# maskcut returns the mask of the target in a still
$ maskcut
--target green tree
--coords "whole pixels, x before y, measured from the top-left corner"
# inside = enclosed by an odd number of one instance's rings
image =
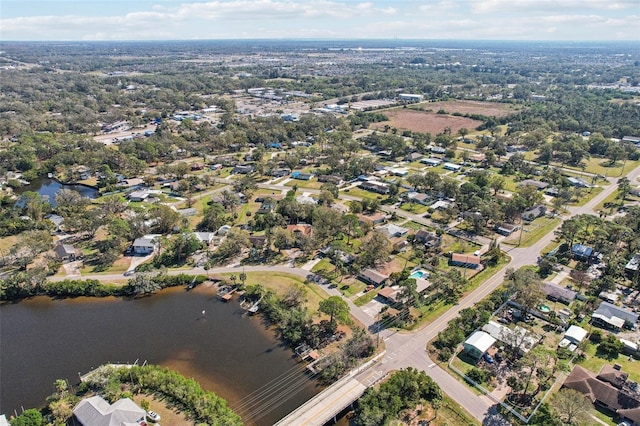
[[[549,404],[555,414],[564,422],[569,425],[580,425],[587,424],[592,421],[590,414],[592,410],[592,404],[582,393],[573,389],[563,388],[552,397]]]
[[[42,414],[38,410],[34,409],[25,410],[20,416],[10,422],[12,426],[43,426],[44,422]]]
[[[337,320],[339,322],[348,322],[349,309],[348,304],[339,296],[331,296],[326,299],[322,300],[319,305],[319,311],[324,313],[330,316],[330,322],[333,323]]]

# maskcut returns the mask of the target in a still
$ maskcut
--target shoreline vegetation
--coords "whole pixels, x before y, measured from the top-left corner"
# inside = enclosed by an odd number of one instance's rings
[[[97,394],[106,399],[111,404],[122,398],[134,399],[134,395],[145,394],[153,395],[156,399],[164,401],[165,406],[183,415],[197,425],[239,426],[243,424],[241,418],[227,406],[227,401],[213,392],[204,390],[194,378],[187,378],[167,368],[148,364],[143,366],[122,366],[104,365],[92,371],[78,387],[77,393],[69,390],[66,380],[56,380],[54,386],[57,390],[47,398],[48,405],[41,410],[33,409],[26,410],[15,419],[11,420],[11,424],[40,425],[49,422],[53,424],[65,424],[73,415],[73,409],[82,398]],[[148,410],[148,401],[142,400],[142,408]]]

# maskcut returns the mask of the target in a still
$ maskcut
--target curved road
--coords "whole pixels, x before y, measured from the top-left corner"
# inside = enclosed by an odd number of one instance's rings
[[[511,261],[481,285],[463,298],[454,306],[432,323],[420,330],[408,333],[395,332],[391,330],[383,330],[380,335],[386,343],[386,352],[383,358],[372,367],[355,376],[355,379],[367,386],[372,384],[389,371],[411,366],[426,371],[452,399],[462,406],[472,415],[479,420],[484,420],[496,403],[485,396],[479,396],[431,360],[425,349],[426,343],[436,337],[438,333],[446,328],[448,322],[458,315],[459,311],[472,306],[495,290],[503,281],[507,268],[517,269],[523,266],[535,264],[541,251],[555,238],[555,228],[530,247],[514,248],[509,250]],[[311,273],[307,270],[282,266],[246,266],[213,268],[206,271],[201,268],[167,272],[172,275],[185,274],[228,273],[253,272],[267,272],[272,271],[292,274],[305,278]],[[609,178],[610,185],[583,206],[569,208],[569,216],[586,213],[594,214],[593,209],[617,189],[613,179]],[[353,316],[368,328],[376,321],[345,297]],[[124,277],[120,273],[110,275],[88,275],[81,278],[105,281],[120,280]],[[633,184],[640,175],[640,166],[626,175]],[[341,295],[337,289],[325,285],[324,287],[329,294]],[[281,190],[284,188],[273,185],[259,185],[268,189]],[[423,218],[407,213],[406,217],[416,220]],[[50,277],[55,281],[65,279],[65,277]],[[405,216],[405,212],[398,210],[398,216]],[[344,199],[357,199],[354,197],[347,197],[340,195]]]

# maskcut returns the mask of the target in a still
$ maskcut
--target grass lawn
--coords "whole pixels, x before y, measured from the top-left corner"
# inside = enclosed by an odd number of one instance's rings
[[[316,312],[320,301],[328,297],[328,294],[320,288],[314,285],[307,285],[301,277],[289,274],[277,272],[247,272],[245,284],[250,285],[260,284],[267,288],[272,290],[281,295],[285,294],[290,288],[296,285],[300,285],[309,290],[306,295],[307,301],[307,305],[311,311]],[[236,275],[239,283],[239,274],[226,273],[220,275],[227,278],[232,275]]]
[[[568,204],[574,206],[583,206],[599,193],[603,191],[603,187],[594,187],[584,191],[580,198],[578,202],[574,202]]]
[[[553,218],[545,217],[540,217],[529,224],[524,226],[522,233],[521,247],[528,247],[534,244],[542,237],[548,233],[558,225],[561,223],[561,219],[557,217]],[[520,231],[517,231],[508,239],[503,242],[506,244],[517,245],[520,238]]]
[[[622,162],[618,161],[612,166],[610,166],[610,160],[602,158],[593,157],[584,162],[586,166],[585,171],[589,173],[607,176],[618,176],[625,175],[640,165],[640,160]],[[580,168],[565,166],[564,167],[568,169],[581,170]]]
[[[377,296],[379,289],[373,289],[354,300],[354,304],[359,307],[364,305],[370,302]]]
[[[385,196],[361,189],[358,187],[353,188],[349,188],[339,191],[342,193],[355,197],[362,198],[377,199],[381,201],[387,198]]]
[[[123,273],[130,267],[131,261],[129,257],[120,256],[114,263],[113,265],[108,268],[104,271],[98,272],[94,271],[94,267],[90,265],[84,265],[80,270],[81,275],[95,275],[93,274],[105,275]]]
[[[315,265],[314,266],[311,270],[311,272],[316,273],[329,273],[334,272],[335,268],[331,263],[329,258],[324,258],[321,260]]]
[[[400,206],[400,210],[401,209],[414,214],[423,214],[427,212],[428,208],[429,207],[418,203],[405,203]]]
[[[350,278],[341,282],[337,282],[335,283],[338,287],[344,296],[350,298],[360,293],[365,289],[366,285],[365,283],[355,278]]]
[[[614,202],[616,202],[616,206],[618,204],[617,201],[618,193],[618,189],[616,189],[600,203],[595,207],[594,206],[594,211],[598,212],[599,211],[605,208],[605,205],[610,204]]]
[[[404,223],[402,226],[406,228],[418,231],[419,230],[424,229],[431,230],[430,228],[417,222],[413,221],[411,221]]]
[[[289,180],[284,186],[289,187],[297,186],[297,188],[302,189],[306,188],[311,189],[320,189],[323,183],[316,180],[310,181],[309,181],[294,179]]]
[[[454,367],[466,374],[471,369],[476,366],[465,361],[457,354],[453,359],[451,363]],[[451,374],[455,377],[461,382],[468,386],[475,393],[479,395],[483,395],[483,392],[467,381],[447,365],[447,369],[451,371]],[[491,393],[495,388],[488,383],[484,382],[479,384]]]
[[[640,381],[640,368],[638,368],[638,361],[636,360],[629,361],[629,356],[620,354],[616,359],[609,360],[597,356],[596,353],[597,345],[593,344],[589,342],[585,350],[587,357],[584,361],[578,364],[597,374],[604,364],[614,364],[616,363],[622,366],[622,370],[629,374],[629,379],[636,382]]]

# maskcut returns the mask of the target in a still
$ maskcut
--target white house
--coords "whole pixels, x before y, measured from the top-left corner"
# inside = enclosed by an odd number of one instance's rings
[[[580,327],[575,325],[571,325],[566,331],[564,336],[560,343],[559,342],[559,347],[568,349],[573,352],[582,341],[584,340],[588,333],[587,331]]]
[[[462,168],[462,166],[452,163],[446,162],[443,166],[444,169],[447,170],[457,172],[461,170]]]
[[[496,339],[487,333],[483,331],[475,331],[464,343],[464,350],[469,356],[473,358],[478,359],[496,342]]]
[[[201,242],[205,243],[206,245],[210,245],[214,238],[215,234],[216,233],[210,232],[194,232],[195,237]]]
[[[134,254],[139,255],[148,255],[154,253],[158,247],[158,242],[157,244],[156,236],[152,235],[147,235],[143,237],[135,239],[132,245],[133,250]]]

